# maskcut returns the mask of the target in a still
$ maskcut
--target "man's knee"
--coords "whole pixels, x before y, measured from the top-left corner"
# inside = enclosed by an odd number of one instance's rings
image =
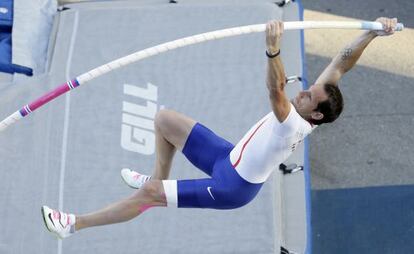
[[[161,135],[169,142],[177,148],[182,149],[188,136],[196,122],[192,119],[175,111],[163,109],[158,112],[155,117],[155,127],[158,133]]]
[[[172,123],[173,121],[173,117],[174,111],[165,109],[161,109],[156,113],[154,121],[155,127],[158,131],[161,131],[161,133],[164,133]]]

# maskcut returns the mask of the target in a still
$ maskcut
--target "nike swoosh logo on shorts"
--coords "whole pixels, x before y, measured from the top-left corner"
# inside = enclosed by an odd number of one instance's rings
[[[215,199],[211,191],[211,188],[213,188],[209,186],[208,188],[207,186],[207,191],[208,191],[213,200],[215,200]]]

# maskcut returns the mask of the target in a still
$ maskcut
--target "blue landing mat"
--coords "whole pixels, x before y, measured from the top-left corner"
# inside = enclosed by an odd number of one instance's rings
[[[312,200],[313,252],[321,254],[328,253],[334,253],[338,254],[347,253],[381,254],[396,253],[414,253],[414,185],[402,186],[375,187],[348,189],[326,190],[316,190],[312,191]]]

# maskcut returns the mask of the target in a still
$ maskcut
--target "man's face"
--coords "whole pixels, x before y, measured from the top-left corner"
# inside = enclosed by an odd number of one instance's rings
[[[324,101],[328,99],[328,97],[322,85],[312,85],[308,90],[300,91],[296,97],[292,99],[292,102],[295,107],[297,111],[303,118],[308,119],[320,119],[324,117],[321,113],[314,111],[317,107],[319,103]]]

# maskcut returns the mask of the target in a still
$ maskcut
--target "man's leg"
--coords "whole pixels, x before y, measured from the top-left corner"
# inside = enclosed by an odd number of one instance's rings
[[[151,179],[160,179],[158,180],[168,179],[171,167],[173,157],[177,149],[182,150],[190,133],[196,122],[196,121],[180,113],[170,110],[160,110],[157,114],[155,118],[156,149],[156,157],[155,168]]]
[[[167,206],[167,199],[162,181],[159,180],[168,178],[174,153],[178,149],[182,150],[192,129],[196,123],[194,120],[179,113],[168,110],[162,110],[157,113],[155,120],[156,140],[156,158],[155,169],[151,180],[147,182],[129,198],[120,201],[112,204],[105,208],[89,214],[76,216],[52,210],[45,206],[42,209],[43,217],[48,229],[62,238],[69,236],[74,232],[72,229],[79,230],[89,227],[123,222],[134,218],[142,213],[147,209],[154,206]],[[177,195],[175,186],[175,190],[172,195]],[[71,222],[75,221],[74,226]]]
[[[158,180],[150,180],[144,184],[142,188],[136,191],[131,197],[112,204],[107,207],[96,212],[84,215],[76,216],[75,230],[78,230],[89,227],[124,222],[132,219],[143,213],[148,208],[156,206],[167,206],[167,203],[163,186],[162,181]]]
[[[156,160],[152,179],[167,180],[169,175],[173,157],[177,149],[181,150],[185,156],[193,165],[211,177],[213,170],[213,166],[218,158],[228,154],[234,146],[230,143],[217,135],[212,131],[201,124],[197,123],[192,119],[173,111],[163,110],[157,114],[155,123],[156,129],[156,147],[157,149]],[[121,174],[122,178],[128,186],[138,189],[151,177],[128,169],[122,169]]]
[[[42,206],[42,213],[45,224],[48,230],[56,235],[60,238],[65,238],[71,235],[76,231],[85,228],[102,225],[124,222],[132,219],[144,212],[148,208],[156,206],[167,206],[167,199],[162,181],[158,180],[151,180],[144,184],[141,189],[137,190],[131,197],[112,204],[105,208],[85,215],[76,216],[73,214],[64,213],[59,211],[53,210],[46,206]],[[171,189],[171,181],[165,186],[169,190],[170,196],[176,197],[176,188]],[[170,202],[176,203],[175,199],[170,199]]]

